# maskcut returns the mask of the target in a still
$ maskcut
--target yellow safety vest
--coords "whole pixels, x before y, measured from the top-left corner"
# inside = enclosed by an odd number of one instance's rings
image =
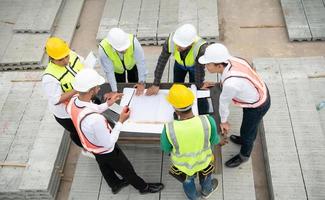
[[[185,62],[181,59],[180,52],[177,50],[176,45],[172,40],[174,33],[171,33],[169,37],[168,44],[168,52],[172,54],[173,54],[175,61],[179,64],[185,67],[192,67],[195,65],[195,61],[197,57],[201,46],[207,42],[203,39],[199,37],[196,38],[193,45],[188,53],[185,58]]]
[[[129,34],[129,37],[131,44],[130,46],[123,55],[123,62],[120,58],[117,51],[111,46],[106,38],[101,41],[99,45],[104,51],[108,58],[112,61],[114,68],[114,72],[119,74],[123,74],[125,69],[128,70],[130,70],[135,66],[136,62],[135,58],[134,57],[134,44],[133,39],[134,41],[134,36],[131,34]]]
[[[207,116],[205,114],[200,116],[196,116],[190,119],[186,120],[178,121],[174,121],[165,125],[166,127],[167,138],[172,145],[171,160],[172,164],[176,166],[179,170],[190,176],[204,169],[208,166],[212,159],[212,152],[210,143],[211,131],[211,126]]]
[[[69,57],[69,62],[68,66],[62,67],[64,66],[59,66],[51,62],[50,61],[44,73],[45,76],[47,74],[52,76],[55,78],[60,82],[62,91],[65,93],[71,91],[73,88],[71,83],[73,82],[77,73],[84,68],[83,64],[81,63],[79,58],[77,54],[75,52],[71,51],[70,52]]]

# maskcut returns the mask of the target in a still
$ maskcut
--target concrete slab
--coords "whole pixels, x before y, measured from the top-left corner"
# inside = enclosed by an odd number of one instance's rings
[[[119,22],[119,27],[123,30],[128,33],[136,34],[137,32],[139,16],[140,16],[141,0],[124,0],[121,16]]]
[[[14,27],[13,26],[13,31],[19,33],[50,33],[52,30],[52,28],[58,12],[61,6],[63,1],[61,0],[31,0],[33,1],[28,1],[26,5],[25,3],[25,7],[24,12],[21,12],[21,13]]]
[[[293,0],[280,0],[281,4],[283,13],[285,20],[288,33],[290,42],[291,41],[309,41],[313,38],[312,37],[307,19],[306,15],[305,14],[303,5],[301,1]]]
[[[102,15],[99,26],[96,38],[97,41],[99,42],[107,36],[108,32],[111,28],[118,27],[119,21],[120,18],[124,0],[106,0],[106,2],[103,10]]]
[[[138,26],[137,33],[137,37],[139,41],[143,44],[145,44],[150,45],[148,44],[156,45],[157,43],[157,30],[158,26],[159,8],[160,1],[158,0],[143,0],[141,6],[141,7]]]

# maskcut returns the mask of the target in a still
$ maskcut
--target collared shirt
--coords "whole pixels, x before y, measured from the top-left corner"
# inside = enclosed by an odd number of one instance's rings
[[[163,46],[162,51],[159,57],[156,68],[154,74],[154,83],[152,84],[159,86],[166,65],[171,54],[168,51],[168,41],[169,39],[167,38]],[[201,46],[197,56],[195,59],[195,63],[194,67],[195,75],[194,73],[195,79],[195,84],[197,88],[201,88],[203,84],[203,82],[205,78],[205,73],[204,68],[206,67],[198,62],[198,58],[203,55],[208,44],[206,43]],[[190,50],[191,49],[189,49],[182,52],[180,52],[181,57],[184,59],[187,55]]]
[[[103,68],[103,69],[106,74],[107,81],[108,81],[111,87],[113,92],[117,91],[117,85],[114,71],[114,67],[112,62],[101,47],[98,48],[99,55],[99,59],[100,63]],[[148,71],[146,67],[144,53],[143,49],[140,44],[136,37],[134,37],[134,55],[138,72],[139,82],[145,82]],[[121,59],[121,54],[119,54],[119,55]]]
[[[62,103],[57,105],[63,93],[60,82],[55,78],[51,75],[45,74],[42,78],[42,87],[48,99],[48,106],[50,111],[58,118],[65,119],[70,117],[66,110],[66,106]],[[82,64],[84,62],[84,58],[78,55],[79,59]]]
[[[222,90],[219,101],[219,111],[221,119],[222,124],[223,123],[227,122],[228,117],[230,112],[229,111],[229,105],[233,98],[236,98],[244,102],[251,103],[255,102],[259,99],[259,95],[258,92],[252,83],[248,80],[244,78],[230,77],[232,78],[229,78],[224,82],[222,86]],[[224,70],[221,77],[221,82],[223,82],[225,78],[227,73],[231,66],[229,62],[227,66]]]
[[[95,104],[90,102],[81,101],[81,100],[77,98],[75,102],[77,106],[82,107],[87,107],[93,109],[99,113],[91,114],[89,115],[84,118],[81,123],[81,128],[87,139],[92,143],[98,146],[102,146],[106,148],[110,149],[110,151],[104,153],[108,153],[114,150],[115,144],[117,141],[122,127],[122,123],[121,122],[117,122],[112,130],[111,131],[108,127],[107,121],[105,118],[101,113],[108,109],[109,108],[106,102],[102,104],[98,105]]]

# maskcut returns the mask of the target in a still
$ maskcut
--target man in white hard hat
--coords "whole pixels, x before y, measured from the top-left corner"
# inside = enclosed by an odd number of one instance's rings
[[[98,93],[100,87],[106,80],[93,69],[85,69],[76,75],[75,81],[72,85],[75,90],[78,91],[78,95],[72,97],[67,107],[67,110],[75,126],[83,146],[86,150],[94,154],[95,157],[103,176],[110,187],[111,187],[113,195],[117,193],[124,187],[130,184],[138,190],[142,194],[159,192],[165,186],[161,183],[147,183],[140,177],[136,173],[133,167],[123,152],[116,143],[118,139],[122,125],[129,117],[131,111],[126,107],[124,107],[120,115],[119,121],[115,125],[113,129],[101,113],[107,109],[116,101],[120,99],[121,95],[117,94],[112,95],[105,103],[98,105],[92,103],[90,99]],[[122,179],[118,178],[117,173],[122,176]]]
[[[186,75],[189,74],[189,82],[195,83],[196,87],[202,89],[206,89],[211,86],[209,83],[203,83],[205,75],[204,66],[198,62],[198,58],[203,55],[207,46],[207,42],[197,35],[196,28],[191,24],[185,24],[177,28],[175,32],[171,33],[164,43],[161,53],[158,60],[154,74],[154,81],[152,86],[147,89],[146,95],[156,95],[159,91],[159,87],[162,76],[167,62],[171,54],[172,54],[175,60],[173,71],[173,83],[184,83]],[[204,98],[199,98],[198,101],[199,114],[204,114],[208,113],[209,107],[207,100]]]
[[[106,74],[107,79],[110,85],[113,92],[117,91],[117,83],[124,83],[126,82],[135,83],[136,91],[136,95],[143,94],[145,88],[145,84],[147,73],[147,69],[145,63],[144,53],[142,48],[139,42],[136,37],[132,34],[128,34],[119,28],[112,28],[109,32],[106,38],[100,42],[98,51],[100,60],[99,58],[100,63],[104,70]]]
[[[243,107],[243,117],[240,132],[240,136],[233,135],[229,136],[231,141],[241,146],[240,153],[229,160],[224,164],[228,167],[236,167],[249,159],[256,138],[258,126],[263,117],[269,109],[271,103],[269,92],[266,85],[258,74],[254,70],[246,60],[240,58],[234,57],[230,55],[227,48],[223,44],[216,43],[207,47],[204,55],[199,58],[199,62],[206,65],[205,66],[210,73],[221,73],[221,80],[222,90],[219,101],[219,113],[221,118],[221,122],[220,126],[222,134],[227,134],[230,129],[230,124],[228,123],[229,109],[229,105],[231,101],[237,106]]]
[[[189,82],[195,82],[197,88],[202,88],[205,74],[204,70],[204,66],[198,62],[198,58],[204,54],[205,49],[207,45],[206,41],[199,37],[197,34],[196,28],[190,24],[184,24],[178,28],[175,32],[171,33],[164,43],[154,74],[154,81],[153,86],[147,89],[146,95],[154,95],[158,93],[159,89],[159,85],[167,62],[171,54],[174,56],[175,60],[173,71],[174,77],[173,83],[184,83],[187,73],[189,73]]]

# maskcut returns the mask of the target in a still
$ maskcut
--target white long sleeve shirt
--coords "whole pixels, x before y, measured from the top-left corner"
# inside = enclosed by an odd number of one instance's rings
[[[106,74],[107,81],[108,81],[111,87],[113,92],[117,92],[117,85],[115,76],[114,71],[114,67],[112,62],[101,47],[98,48],[99,56],[99,60],[100,64],[103,68],[103,69]],[[144,53],[143,49],[140,44],[136,37],[134,37],[134,55],[136,62],[136,64],[138,71],[139,82],[145,82],[148,71],[146,67]],[[120,53],[119,56],[121,57]]]
[[[240,101],[250,103],[256,102],[259,98],[259,96],[258,92],[252,83],[248,80],[244,78],[243,78],[232,77],[228,79],[223,83],[222,90],[219,101],[219,111],[221,119],[222,124],[223,123],[227,122],[228,117],[230,112],[229,111],[229,105],[233,98],[239,99]],[[221,77],[221,82],[223,82],[226,77],[227,72],[228,72],[231,65],[230,66],[230,62],[227,67],[224,70]]]
[[[89,141],[94,144],[98,146],[102,146],[106,148],[110,149],[110,151],[104,153],[108,153],[114,150],[115,144],[117,141],[122,127],[122,123],[118,122],[116,123],[114,128],[111,131],[108,127],[107,122],[104,116],[100,114],[109,108],[107,104],[108,103],[104,103],[99,105],[94,104],[94,103],[82,101],[77,98],[75,102],[77,106],[81,107],[85,106],[91,108],[95,110],[100,113],[98,113],[89,115],[84,118],[81,123],[81,128],[83,132]]]
[[[57,118],[64,119],[70,118],[70,117],[66,110],[66,106],[63,103],[59,104],[58,103],[63,93],[60,82],[55,78],[51,75],[45,74],[42,78],[42,87],[48,99],[48,105],[49,109]],[[82,56],[78,55],[80,62],[82,63],[84,62],[84,58]]]

